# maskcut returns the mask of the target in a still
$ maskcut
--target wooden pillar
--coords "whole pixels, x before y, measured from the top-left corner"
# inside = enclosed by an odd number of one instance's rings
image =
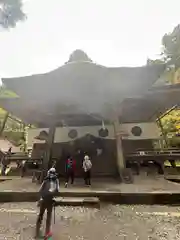
[[[44,177],[47,173],[51,160],[52,154],[52,149],[54,141],[55,132],[56,128],[56,125],[54,124],[50,126],[47,140],[46,141],[46,148],[45,155],[43,159],[43,173],[41,178],[41,182],[43,181]]]
[[[26,154],[27,153],[28,143],[28,126],[25,124],[23,124],[23,139],[24,137],[23,141],[24,140],[23,146],[23,150]]]
[[[121,176],[121,172],[124,170],[125,166],[124,156],[123,154],[122,139],[120,133],[120,125],[118,117],[116,117],[113,122],[114,131],[115,135],[116,142],[117,154],[117,164],[119,173]]]
[[[56,127],[57,126],[53,125],[49,128],[49,132],[47,141],[47,145],[46,158],[46,162],[45,160],[46,164],[46,165],[48,169],[51,159],[52,155],[52,151],[54,140],[55,133]]]
[[[122,137],[120,133],[120,125],[118,115],[116,115],[113,122],[115,137],[116,141],[117,155],[117,162],[118,170],[120,178],[120,181],[126,183],[133,183],[134,180],[133,177],[131,170],[132,169],[126,168],[125,158],[124,160],[124,158],[122,142]]]

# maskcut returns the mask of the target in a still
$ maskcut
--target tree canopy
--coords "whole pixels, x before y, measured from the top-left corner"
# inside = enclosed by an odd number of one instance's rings
[[[180,66],[180,24],[179,24],[169,33],[165,33],[163,37],[162,38],[162,51],[161,51],[159,59],[152,60],[150,59],[147,60],[147,64],[162,63],[167,63],[167,70],[176,69],[178,69]]]
[[[0,0],[0,26],[4,28],[4,29],[8,29],[14,27],[15,27],[17,22],[20,21],[24,20],[26,17],[22,9],[22,0]]]
[[[169,65],[174,65],[176,69],[180,67],[180,25],[177,25],[173,30],[172,32],[168,33],[165,34],[162,39],[162,47],[163,45],[162,54],[161,52],[162,57],[168,64]]]
[[[153,59],[148,59],[146,63],[150,65],[158,63],[166,63],[167,67],[163,77],[169,82],[173,84],[176,83],[180,83],[180,25],[177,25],[172,31],[172,32],[164,34],[162,38],[162,50],[159,56],[160,56],[159,59],[151,60]],[[169,113],[169,114],[162,118],[162,123],[165,135],[167,136],[168,144],[170,146],[180,146],[180,110],[176,109]]]
[[[162,119],[162,123],[165,136],[166,135],[168,143],[169,146],[174,147],[180,146],[180,111],[179,109],[175,109],[177,110],[174,110],[164,117]]]

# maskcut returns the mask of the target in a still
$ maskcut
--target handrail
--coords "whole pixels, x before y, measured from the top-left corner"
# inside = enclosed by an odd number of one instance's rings
[[[180,150],[174,151],[175,150],[171,151],[166,151],[166,150],[164,151],[139,151],[127,154],[125,155],[128,156],[146,156],[150,155],[151,156],[166,155],[172,155],[170,156],[175,155],[179,155],[180,157]]]

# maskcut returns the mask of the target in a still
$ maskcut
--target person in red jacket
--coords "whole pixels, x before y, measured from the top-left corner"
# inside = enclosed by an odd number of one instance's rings
[[[75,173],[76,162],[75,159],[74,159],[71,157],[69,157],[66,161],[66,170],[65,168],[66,172],[66,178],[65,187],[69,186],[68,185],[69,179],[71,179],[71,184],[72,184],[74,183]]]

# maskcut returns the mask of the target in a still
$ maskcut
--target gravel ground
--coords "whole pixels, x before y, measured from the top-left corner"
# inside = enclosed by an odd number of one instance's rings
[[[57,207],[56,212],[56,222],[53,226],[53,232],[54,236],[53,239],[58,240],[108,240],[106,239],[115,240],[136,240],[134,239],[143,240],[155,240],[160,239],[165,240],[171,240],[180,239],[180,208],[176,207],[160,206],[131,206],[103,205],[100,210],[77,207]],[[33,238],[37,209],[35,203],[24,203],[14,204],[6,203],[4,204],[0,204],[0,240],[5,239],[10,240],[14,239],[23,240],[29,240]]]

